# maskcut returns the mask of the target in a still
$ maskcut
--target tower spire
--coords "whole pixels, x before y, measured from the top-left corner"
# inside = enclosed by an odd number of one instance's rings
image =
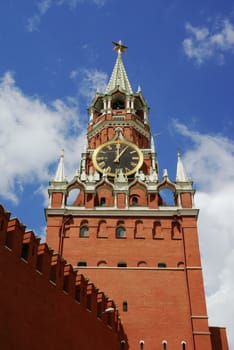
[[[105,93],[108,94],[112,91],[117,87],[124,91],[128,94],[133,94],[133,92],[126,72],[123,64],[122,57],[122,53],[126,52],[127,46],[123,45],[121,40],[118,41],[120,42],[113,42],[114,46],[114,50],[118,52],[117,57],[117,59],[113,70],[108,84]]]
[[[181,155],[179,151],[178,151],[177,155],[178,157],[177,164],[176,181],[179,182],[186,182],[188,181],[188,177],[186,175],[183,164],[181,159]]]
[[[62,149],[59,163],[57,169],[55,176],[54,181],[58,182],[62,182],[66,181],[66,179],[64,173],[64,149]]]

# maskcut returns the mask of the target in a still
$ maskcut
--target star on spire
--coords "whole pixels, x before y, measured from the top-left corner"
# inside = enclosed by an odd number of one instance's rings
[[[114,46],[113,50],[114,48],[114,50],[119,52],[121,53],[125,53],[125,52],[128,47],[124,45],[123,45],[121,40],[117,41],[119,42],[112,42]]]

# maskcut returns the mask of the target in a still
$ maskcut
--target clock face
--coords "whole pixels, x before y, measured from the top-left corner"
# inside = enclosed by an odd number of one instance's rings
[[[102,173],[105,172],[110,176],[116,176],[120,168],[126,176],[130,175],[134,173],[142,166],[143,162],[143,155],[139,148],[133,144],[129,142],[125,141],[110,141],[100,146],[94,151],[93,158],[93,163],[97,170]]]

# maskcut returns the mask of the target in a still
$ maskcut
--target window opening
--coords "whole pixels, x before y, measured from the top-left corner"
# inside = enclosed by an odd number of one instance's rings
[[[171,189],[167,188],[164,188],[159,191],[159,194],[161,201],[160,205],[165,206],[174,206],[175,204],[175,200],[174,193]]]
[[[138,204],[138,198],[137,197],[133,197],[132,200],[132,204],[133,206],[137,206]]]
[[[118,226],[116,230],[116,238],[125,238],[126,236],[125,232],[125,228],[122,226]]]
[[[139,343],[140,345],[140,349],[143,350],[144,348],[144,341],[142,339]]]
[[[88,228],[87,226],[82,226],[80,229],[80,236],[81,238],[85,238],[89,237]]]
[[[158,268],[166,268],[167,267],[166,263],[162,262],[159,262],[158,264]]]
[[[163,348],[163,350],[167,350],[167,342],[165,341],[162,342]]]
[[[66,200],[66,204],[70,206],[74,205],[80,193],[80,189],[79,188],[75,188],[73,189],[69,192],[67,197]]]
[[[182,350],[186,350],[186,342],[183,341],[181,344],[182,344]]]
[[[126,346],[126,343],[123,339],[121,342],[121,347],[120,348],[121,350],[125,350],[126,349],[125,344]]]
[[[123,304],[123,312],[127,312],[128,310],[128,305],[127,301],[124,301]]]
[[[119,110],[120,109],[124,109],[125,108],[124,101],[118,100],[114,102],[113,105],[113,109]]]
[[[77,266],[82,267],[86,267],[87,266],[87,262],[85,261],[78,261]]]
[[[116,265],[119,267],[124,267],[122,268],[127,267],[127,263],[125,262],[120,262]]]
[[[106,200],[103,196],[100,200],[100,206],[105,206],[106,202]]]

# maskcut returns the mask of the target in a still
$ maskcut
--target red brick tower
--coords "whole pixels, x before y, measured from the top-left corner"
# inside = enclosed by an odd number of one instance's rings
[[[176,181],[171,181],[165,169],[163,178],[159,179],[155,148],[150,132],[148,113],[149,109],[140,89],[134,94],[122,62],[122,54],[127,48],[120,43],[114,43],[118,55],[112,74],[104,94],[98,92],[93,100],[89,109],[90,118],[87,131],[87,146],[82,155],[80,170],[76,172],[72,181],[68,182],[64,176],[63,154],[60,160],[55,178],[50,183],[49,192],[50,202],[46,210],[47,224],[47,243],[55,249],[66,259],[75,266],[111,298],[115,301],[118,307],[123,328],[127,336],[120,344],[120,349],[171,350],[227,350],[225,330],[218,328],[210,328],[208,324],[197,231],[198,209],[195,208],[193,199],[194,193],[192,183],[186,176],[180,156],[178,154]],[[69,200],[76,193],[73,203]],[[174,199],[168,202],[168,198]]]

